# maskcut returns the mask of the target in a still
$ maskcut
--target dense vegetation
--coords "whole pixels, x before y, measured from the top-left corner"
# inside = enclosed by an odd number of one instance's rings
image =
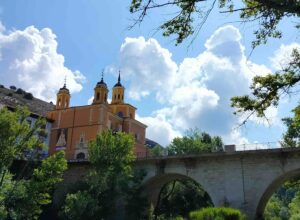
[[[298,178],[297,178],[287,182],[278,189],[272,196],[268,202],[266,207],[265,209],[264,216],[266,220],[289,220],[289,219],[293,220],[300,219],[300,179]]]
[[[144,176],[143,171],[134,172],[132,166],[135,159],[133,151],[134,140],[131,135],[119,132],[114,134],[110,131],[105,131],[97,135],[96,140],[90,142],[89,147],[89,156],[92,167],[79,189],[72,193],[67,194],[65,203],[60,213],[61,219],[107,219],[117,214],[121,214],[120,210],[125,207],[127,219],[142,219],[145,212],[145,199],[140,197],[141,185],[140,183]]]
[[[193,181],[189,179],[185,179],[183,180],[175,180],[165,185],[162,189],[160,195],[159,201],[154,211],[155,214],[159,216],[163,216],[167,218],[175,217],[180,216],[187,218],[190,211],[197,210],[205,207],[209,207],[214,206],[209,196],[203,189],[200,185]]]
[[[219,152],[224,150],[224,145],[222,140],[221,137],[217,136],[212,136],[205,132],[202,132],[197,129],[191,129],[182,137],[178,137],[174,138],[170,145],[165,148],[165,149],[158,145],[154,147],[151,151],[152,155],[156,156],[167,155],[183,155],[214,152]]]
[[[62,181],[63,172],[67,169],[67,164],[64,158],[64,152],[59,152],[54,155],[49,157],[41,162],[37,160],[39,155],[37,150],[44,147],[43,144],[36,134],[43,130],[44,121],[39,118],[32,128],[27,122],[29,112],[23,109],[17,109],[16,112],[10,112],[5,107],[0,110],[0,219],[38,219],[44,206],[51,203],[51,197],[55,184]],[[24,160],[25,165],[15,174],[11,172],[12,167],[14,160]],[[32,172],[27,172],[33,166],[34,168]]]

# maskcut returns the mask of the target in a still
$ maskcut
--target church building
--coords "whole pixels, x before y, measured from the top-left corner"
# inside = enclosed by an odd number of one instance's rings
[[[109,104],[107,100],[109,90],[103,78],[96,85],[94,89],[94,98],[91,105],[69,107],[71,95],[65,83],[63,87],[58,91],[55,109],[52,111],[48,112],[47,117],[53,120],[49,149],[49,154],[52,154],[59,150],[65,150],[67,160],[77,159],[88,159],[88,152],[87,150],[89,141],[93,140],[100,131],[111,130],[114,132],[125,132],[131,134],[135,137],[135,145],[134,149],[137,156],[146,154],[147,150],[145,146],[145,135],[146,125],[136,120],[135,115],[136,107],[124,102],[124,93],[125,89],[121,83],[120,74],[119,72],[118,82],[114,85],[112,93],[112,100]]]

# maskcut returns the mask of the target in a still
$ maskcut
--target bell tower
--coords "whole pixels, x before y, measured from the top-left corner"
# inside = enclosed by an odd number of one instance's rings
[[[102,76],[101,81],[97,83],[94,89],[94,95],[93,104],[107,104],[107,99],[108,91],[109,91],[106,84],[103,79],[103,73],[102,71]]]
[[[125,88],[122,86],[121,81],[120,75],[120,71],[119,70],[118,82],[114,85],[113,89],[112,100],[111,104],[120,104],[124,103],[124,94]]]
[[[69,90],[66,86],[66,80],[65,78],[64,86],[61,88],[59,90],[57,94],[56,107],[56,109],[62,109],[69,108],[70,98],[71,97],[70,94]]]

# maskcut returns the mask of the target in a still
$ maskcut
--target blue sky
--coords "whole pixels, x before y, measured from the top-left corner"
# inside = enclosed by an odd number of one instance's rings
[[[107,0],[54,0],[50,1],[30,0],[2,0],[0,4],[0,20],[2,24],[0,30],[0,83],[8,86],[13,84],[26,90],[47,101],[54,100],[56,91],[63,83],[63,78],[67,75],[67,83],[72,93],[71,105],[86,105],[91,97],[96,82],[100,80],[102,69],[105,69],[105,80],[110,88],[115,84],[117,71],[121,68],[123,84],[126,88],[126,101],[137,107],[138,119],[148,125],[147,136],[164,145],[170,142],[175,136],[183,134],[186,129],[197,127],[214,135],[221,135],[227,144],[279,141],[284,127],[279,119],[287,115],[297,100],[285,98],[278,109],[270,109],[271,126],[256,118],[252,118],[247,125],[239,129],[235,129],[242,118],[233,115],[229,100],[231,96],[246,94],[252,77],[257,74],[264,74],[277,69],[276,64],[286,57],[291,48],[299,46],[299,40],[290,20],[283,21],[280,27],[284,30],[284,38],[280,40],[270,40],[268,44],[258,47],[247,60],[251,50],[251,40],[254,39],[253,30],[257,28],[256,24],[239,24],[237,15],[230,16],[218,13],[218,10],[214,10],[192,44],[189,39],[179,46],[175,46],[172,38],[165,38],[156,29],[162,21],[166,19],[173,9],[152,11],[140,26],[128,30],[134,16],[129,13],[130,1],[118,0],[111,1]]]

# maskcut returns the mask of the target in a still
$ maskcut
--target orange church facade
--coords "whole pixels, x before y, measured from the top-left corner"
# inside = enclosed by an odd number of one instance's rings
[[[52,154],[60,150],[65,150],[67,160],[80,159],[88,159],[88,153],[87,149],[89,141],[93,140],[100,131],[111,130],[116,133],[120,131],[131,134],[135,137],[135,152],[137,156],[146,154],[147,148],[144,146],[145,142],[145,135],[146,125],[136,120],[135,115],[136,108],[131,105],[124,102],[124,93],[125,89],[120,82],[120,74],[118,80],[113,89],[111,104],[107,102],[108,91],[107,86],[102,77],[101,81],[97,83],[94,92],[94,97],[92,105],[70,107],[69,105],[71,97],[69,91],[66,87],[66,84],[61,88],[57,94],[56,106],[53,111],[48,112],[48,118],[54,120],[52,127],[50,141],[49,154]]]

